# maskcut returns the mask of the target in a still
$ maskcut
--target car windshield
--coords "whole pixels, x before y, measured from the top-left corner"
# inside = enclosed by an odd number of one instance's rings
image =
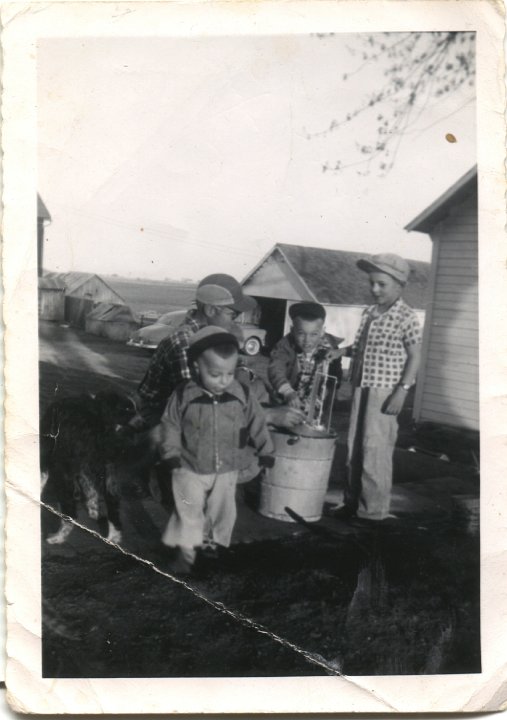
[[[160,317],[156,322],[158,324],[169,325],[169,326],[173,325],[178,324],[183,321],[185,315],[185,311],[174,311],[163,314]]]

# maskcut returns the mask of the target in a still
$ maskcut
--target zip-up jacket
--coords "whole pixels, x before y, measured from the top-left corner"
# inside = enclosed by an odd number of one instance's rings
[[[223,473],[240,469],[244,464],[240,460],[249,439],[257,451],[261,466],[270,467],[274,464],[274,446],[266,424],[265,415],[256,398],[235,379],[224,393],[217,396],[210,393],[194,381],[194,379],[178,386],[169,400],[161,420],[161,457],[168,468],[185,467],[199,474]]]

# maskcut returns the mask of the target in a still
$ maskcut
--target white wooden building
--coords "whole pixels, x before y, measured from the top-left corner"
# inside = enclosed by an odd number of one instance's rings
[[[357,259],[369,257],[363,253],[318,248],[278,243],[261,260],[242,281],[243,291],[257,300],[260,308],[260,326],[267,330],[267,345],[272,346],[290,327],[288,309],[293,302],[312,301],[321,303],[326,308],[326,331],[344,339],[346,344],[353,343],[363,309],[372,302],[367,275],[356,267]],[[409,260],[412,271],[411,279],[404,293],[405,300],[416,309],[423,323],[429,267],[428,263]]]
[[[432,422],[473,430],[479,430],[479,389],[478,366],[479,357],[478,332],[478,236],[477,169],[473,168],[446,192],[406,226],[407,230],[430,234],[433,245],[427,314],[423,339],[422,364],[417,383],[414,408],[414,420]]]

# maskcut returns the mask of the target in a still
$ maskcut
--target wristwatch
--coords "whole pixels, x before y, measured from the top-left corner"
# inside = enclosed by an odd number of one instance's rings
[[[413,386],[409,385],[411,384],[399,383],[399,387],[405,391],[408,392],[411,388]]]

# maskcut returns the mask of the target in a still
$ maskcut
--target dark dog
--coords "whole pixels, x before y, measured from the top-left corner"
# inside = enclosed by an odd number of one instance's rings
[[[98,521],[100,534],[115,542],[121,541],[121,529],[119,488],[115,487],[114,468],[124,452],[129,432],[127,426],[137,414],[135,404],[130,397],[111,392],[105,392],[92,396],[85,395],[60,399],[51,404],[42,417],[40,427],[40,458],[43,498],[49,498],[59,504],[61,512],[74,520],[77,516],[77,500],[83,499],[89,516]],[[54,544],[63,543],[73,528],[69,521],[62,521],[59,531],[48,537],[46,542]]]

